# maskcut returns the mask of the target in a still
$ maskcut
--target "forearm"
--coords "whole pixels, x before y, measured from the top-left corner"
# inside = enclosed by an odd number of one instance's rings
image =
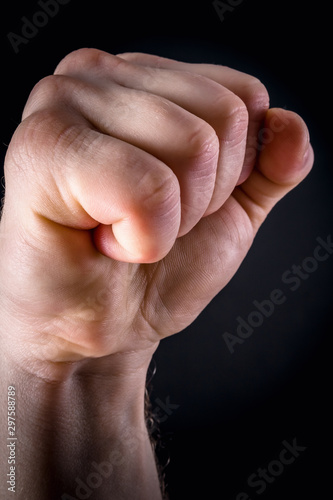
[[[2,499],[10,499],[14,489],[18,500],[28,499],[41,500],[68,500],[88,498],[92,500],[125,499],[160,500],[161,496],[154,456],[146,429],[144,415],[145,369],[133,371],[132,376],[109,375],[107,370],[91,370],[87,361],[73,366],[61,380],[51,382],[13,367],[2,358],[1,375],[1,419],[3,423],[1,431],[1,481],[0,490]],[[15,388],[13,397],[15,401],[15,425],[11,431],[14,435],[9,434],[7,425],[8,413],[8,386]]]

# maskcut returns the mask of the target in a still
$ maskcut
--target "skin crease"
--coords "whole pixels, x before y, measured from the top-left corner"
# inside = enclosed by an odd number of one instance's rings
[[[99,419],[112,444],[124,433],[123,421],[130,421],[132,427],[143,426],[143,398],[147,368],[160,340],[187,327],[234,275],[247,253],[260,226],[276,203],[303,180],[311,170],[314,158],[306,125],[296,113],[280,109],[270,109],[267,91],[256,78],[222,66],[183,63],[145,54],[128,53],[116,56],[94,49],[81,49],[70,54],[59,63],[54,74],[39,82],[31,93],[23,113],[23,118],[10,143],[5,164],[6,193],[0,228],[1,324],[1,349],[5,356],[3,384],[7,384],[9,372],[25,394],[26,410],[21,409],[21,419],[45,422],[50,414],[54,415],[59,437],[57,445],[62,455],[81,456],[80,439],[86,432],[81,420],[83,414],[96,439],[90,450],[101,459],[103,439],[94,426],[92,417]],[[94,497],[103,499],[112,490],[115,498],[132,498],[134,485],[124,486],[124,478],[137,472],[139,479],[135,498],[146,498],[148,487],[152,498],[160,498],[154,463],[146,437],[137,448],[143,458],[141,471],[130,458],[118,478],[113,474]],[[72,411],[78,423],[78,440],[64,439],[68,430],[60,416],[68,405],[67,392],[62,389],[71,386],[76,396]],[[54,498],[46,486],[34,483],[27,472],[26,482],[33,491],[33,498]],[[36,467],[49,459],[47,429],[44,428],[46,449],[33,451]],[[253,145],[262,126],[269,131],[271,139],[257,152]],[[59,406],[55,411],[48,388],[50,383],[59,390]],[[68,468],[74,476],[88,465],[78,459]],[[110,422],[98,400],[103,396],[114,418]],[[21,432],[29,445],[31,431],[28,424]],[[64,480],[57,489],[74,488],[73,484]],[[65,472],[53,456],[60,477]],[[37,385],[41,406],[35,405]],[[129,454],[128,448],[121,446],[122,457]],[[91,399],[96,402],[94,411],[90,409]]]

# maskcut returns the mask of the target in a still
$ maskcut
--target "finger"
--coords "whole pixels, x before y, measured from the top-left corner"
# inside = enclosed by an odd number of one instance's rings
[[[246,211],[256,231],[274,205],[301,182],[308,174],[313,166],[314,156],[310,142],[308,129],[300,116],[295,113],[281,109],[270,109],[267,113],[264,124],[265,129],[270,133],[271,140],[265,146],[260,154],[257,167],[252,173],[249,179],[235,189],[233,195]]]
[[[183,212],[187,211],[187,219],[192,215],[193,221],[186,224],[183,215],[180,234],[184,234],[194,226],[202,216],[212,212],[219,208],[229,196],[237,181],[243,163],[247,130],[247,111],[241,100],[231,92],[215,82],[202,76],[180,71],[161,70],[128,63],[110,54],[99,51],[79,51],[85,60],[85,65],[77,65],[76,60],[79,54],[75,53],[66,58],[55,72],[94,82],[99,86],[104,82],[103,96],[101,103],[96,102],[90,107],[94,114],[94,120],[101,118],[105,125],[106,117],[113,116],[106,128],[106,132],[130,142],[154,155],[170,166],[179,178],[182,196]],[[215,185],[205,188],[202,175],[198,175],[190,164],[187,166],[185,159],[189,155],[188,148],[190,144],[189,136],[193,135],[190,116],[183,113],[187,120],[181,120],[179,108],[187,111],[192,115],[192,124],[196,124],[209,133],[207,122],[214,130],[219,142],[219,156],[215,181]],[[117,87],[117,101],[124,103],[118,117],[112,110],[114,97],[113,89],[115,83]],[[101,93],[94,92],[89,99],[81,99],[81,103],[101,100]],[[163,109],[158,114],[163,112],[164,124],[155,118],[158,112],[156,106],[159,102]],[[191,169],[195,175],[197,187],[190,177]],[[203,195],[206,190],[209,197],[204,208],[205,199]],[[199,117],[203,122],[193,120],[193,116]],[[177,112],[180,116],[172,117],[171,112]],[[209,172],[208,165],[205,164],[206,177]],[[156,100],[152,95],[162,97],[161,101]],[[125,117],[124,111],[125,105],[128,109]],[[190,156],[199,156],[192,151]],[[165,108],[169,111],[170,116],[166,115]]]
[[[255,165],[257,153],[258,140],[258,136],[265,114],[269,107],[269,97],[267,91],[262,83],[256,78],[239,71],[224,66],[208,64],[200,64],[186,63],[148,54],[136,53],[126,53],[117,55],[128,61],[146,66],[164,69],[179,70],[202,75],[218,83],[228,89],[242,100],[247,108],[249,116],[249,122],[245,157],[241,173],[238,184],[242,183],[250,174]]]
[[[49,221],[78,230],[96,230],[95,243],[100,252],[113,259],[130,262],[149,262],[162,259],[173,245],[179,231],[180,219],[180,192],[177,178],[167,166],[147,153],[129,144],[98,132],[76,112],[65,104],[54,109],[39,110],[27,117],[18,128],[11,143],[6,161],[6,204],[21,214],[18,219],[24,221],[27,233],[34,234],[37,222],[45,220],[45,228],[50,229]],[[41,84],[44,93],[50,92],[50,78]]]

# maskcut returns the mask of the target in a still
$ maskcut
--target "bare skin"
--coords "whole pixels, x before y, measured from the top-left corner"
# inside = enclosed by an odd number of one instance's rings
[[[0,228],[1,396],[5,402],[9,385],[15,386],[17,395],[17,472],[16,499],[54,499],[79,498],[155,500],[162,499],[154,457],[144,425],[144,394],[147,369],[159,342],[189,325],[235,273],[249,250],[257,231],[275,204],[306,177],[313,165],[313,154],[306,125],[296,113],[279,109],[270,109],[267,91],[257,79],[226,67],[183,63],[144,54],[124,54],[116,56],[93,49],[83,49],[69,54],[58,66],[53,74],[37,84],[27,101],[22,120],[11,141],[5,163],[6,195]],[[1,438],[1,473],[4,478],[8,470],[5,433]],[[0,485],[1,498],[12,498],[3,479]],[[264,126],[263,147],[257,149],[257,135]],[[7,421],[7,408],[2,403],[3,420]]]

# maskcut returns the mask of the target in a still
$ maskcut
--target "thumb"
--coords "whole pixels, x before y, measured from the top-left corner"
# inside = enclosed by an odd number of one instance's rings
[[[264,125],[260,132],[261,150],[256,167],[248,179],[234,190],[233,195],[246,211],[256,232],[275,204],[300,183],[310,172],[314,161],[314,154],[310,142],[308,128],[300,116],[293,112],[275,108],[267,112]]]

